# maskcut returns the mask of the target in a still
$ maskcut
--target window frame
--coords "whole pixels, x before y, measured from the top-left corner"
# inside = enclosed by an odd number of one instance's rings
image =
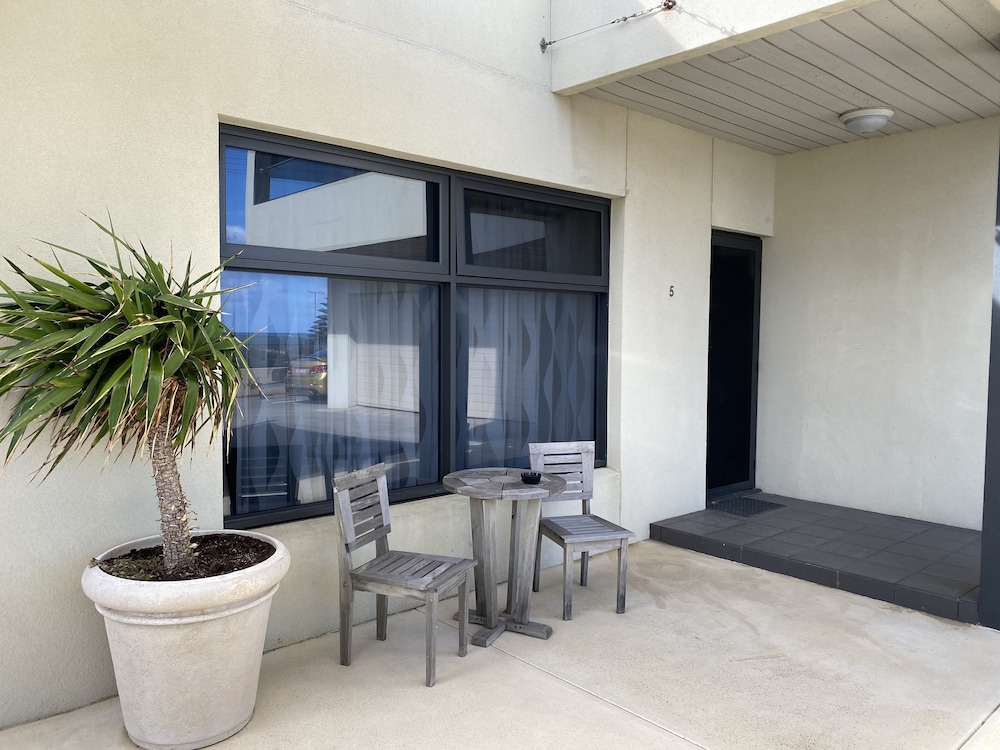
[[[334,147],[319,148],[320,144],[305,145],[300,140],[278,135],[264,139],[242,128],[230,128],[223,126],[220,130],[220,232],[222,248],[222,261],[239,256],[239,268],[245,263],[261,264],[254,270],[271,269],[312,273],[328,273],[331,266],[356,271],[398,272],[444,276],[449,273],[446,237],[449,233],[450,210],[447,174],[430,168],[426,169],[405,162]],[[416,261],[348,254],[337,254],[336,263],[331,262],[330,256],[311,251],[229,242],[226,230],[226,211],[225,154],[226,146],[279,154],[300,159],[330,163],[438,184],[438,257],[436,261]],[[273,254],[280,249],[283,257],[278,261]]]
[[[461,224],[454,227],[456,275],[467,278],[503,279],[539,283],[549,288],[561,285],[608,288],[610,259],[609,242],[610,202],[603,206],[595,205],[594,199],[582,199],[577,195],[558,191],[513,184],[503,181],[457,175],[452,182],[453,188],[451,203],[455,207],[454,216],[456,222],[464,222],[464,191],[471,190],[570,208],[595,211],[599,214],[601,239],[601,271],[599,275],[575,274],[496,267],[472,264],[467,261],[466,231],[458,231]]]
[[[597,307],[595,354],[595,441],[598,466],[604,466],[607,449],[607,413],[610,239],[610,199],[436,167],[319,142],[222,123],[219,133],[220,256],[231,270],[237,270],[435,284],[439,287],[440,328],[439,471],[442,477],[455,469],[457,420],[456,315],[459,288],[475,287],[583,293],[595,295]],[[229,242],[226,230],[226,147],[243,148],[354,167],[438,184],[438,260],[418,261],[345,254],[330,254]],[[464,193],[466,189],[599,212],[601,276],[476,266],[465,262]],[[223,518],[225,528],[246,529],[333,514],[333,499]],[[436,483],[390,490],[390,502],[395,503],[448,494],[439,479]]]

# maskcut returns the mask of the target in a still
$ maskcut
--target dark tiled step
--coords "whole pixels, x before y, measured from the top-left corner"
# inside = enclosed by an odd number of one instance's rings
[[[753,494],[754,503],[775,503],[775,507],[747,516],[710,508],[650,524],[650,538],[665,543],[798,578],[967,623],[978,623],[978,594],[981,536],[978,531],[762,493]],[[734,506],[734,511],[744,511],[743,506]]]

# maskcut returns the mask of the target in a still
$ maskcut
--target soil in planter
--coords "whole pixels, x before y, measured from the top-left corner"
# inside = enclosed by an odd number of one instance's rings
[[[136,580],[160,581],[197,579],[225,574],[248,568],[269,558],[275,551],[273,546],[257,538],[231,534],[207,534],[196,536],[195,563],[189,568],[179,568],[169,571],[164,566],[161,545],[131,551],[123,555],[103,561],[93,561],[106,573],[118,577]]]

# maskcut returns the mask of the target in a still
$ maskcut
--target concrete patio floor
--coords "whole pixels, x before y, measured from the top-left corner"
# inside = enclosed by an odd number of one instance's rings
[[[614,558],[607,554],[593,558],[589,588],[575,590],[573,621],[561,621],[560,569],[544,571],[541,591],[532,599],[532,619],[552,624],[555,634],[546,642],[506,632],[490,649],[470,647],[467,658],[457,657],[453,599],[442,607],[436,687],[424,687],[423,614],[413,609],[390,617],[388,641],[376,642],[372,622],[355,627],[353,666],[340,667],[336,633],[264,654],[256,713],[244,731],[214,747],[227,750],[282,750],[286,748],[639,748],[733,750],[983,750],[1000,748],[1000,633],[652,541],[631,546],[627,613],[614,614]],[[129,748],[116,698],[65,714],[0,732],[0,749]]]

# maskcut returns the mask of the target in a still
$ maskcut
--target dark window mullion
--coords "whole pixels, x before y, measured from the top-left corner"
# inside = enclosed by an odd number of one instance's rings
[[[441,396],[442,410],[441,469],[442,476],[459,468],[455,448],[458,436],[458,381],[459,363],[457,325],[458,263],[457,258],[462,242],[460,235],[464,223],[462,217],[463,205],[460,180],[451,178],[448,185],[448,210],[447,220],[448,238],[441,244],[446,250],[449,279],[442,294],[442,341]]]
[[[440,469],[442,476],[456,470],[456,460],[455,449],[458,426],[457,417],[458,401],[457,394],[459,365],[458,360],[458,345],[456,325],[457,285],[453,278],[445,287],[442,294],[442,344],[441,349],[443,360],[441,370],[441,445]]]

